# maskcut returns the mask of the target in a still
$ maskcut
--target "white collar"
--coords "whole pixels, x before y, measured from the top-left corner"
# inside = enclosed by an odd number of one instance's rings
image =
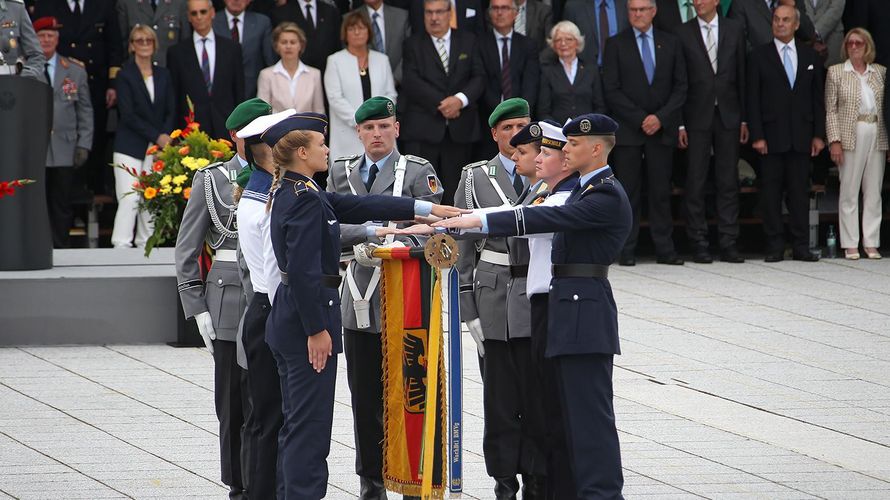
[[[449,27],[449,29],[441,38],[445,43],[448,43],[450,40],[450,38],[452,31]],[[430,35],[434,42],[440,39],[440,38],[432,35]]]
[[[508,41],[512,42],[512,38],[514,35],[514,30],[511,29],[506,35],[500,33],[494,29],[492,29],[492,31],[495,37],[496,41],[500,42],[501,38],[505,37],[508,38]]]
[[[848,58],[844,63],[843,70],[851,72],[858,74],[855,70],[851,62]],[[865,74],[867,74],[875,71],[872,64],[867,64]]]
[[[312,6],[313,8],[313,12],[317,11],[316,7],[316,3],[315,0],[298,0],[298,3],[300,7],[301,11],[305,13],[307,4]]]
[[[366,5],[369,15],[377,14],[380,16],[378,17],[383,17],[384,13],[384,8],[385,4],[381,3],[380,8],[375,10],[375,9],[368,5]]]
[[[279,73],[285,76],[289,79],[292,77],[290,75],[283,65],[282,61],[280,60],[273,66],[273,73]],[[300,60],[298,66],[293,78],[297,78],[301,73],[308,73],[308,70],[304,64]]]
[[[209,42],[215,42],[215,35],[212,29],[211,29],[206,36],[203,37],[195,31],[193,31],[193,41],[196,45],[202,42],[202,38],[206,38]]]
[[[775,45],[780,52],[783,51],[785,46],[790,47],[792,52],[796,52],[796,47],[794,38],[788,43],[786,44],[780,40],[776,38],[774,38]]]
[[[632,28],[635,34],[635,38],[637,38],[638,39],[641,34],[645,33],[649,39],[653,39],[653,26],[650,26],[648,30],[645,31],[641,31],[636,28]]]
[[[712,28],[719,28],[719,15],[715,15],[711,22],[707,22],[700,17],[695,17],[698,21],[701,28],[705,29],[710,26]]]
[[[246,15],[246,11],[241,12],[240,14],[236,15],[231,14],[227,9],[224,9],[226,15],[227,23],[230,27],[232,24],[232,20],[237,18],[239,22],[239,26],[243,26],[245,19]]]

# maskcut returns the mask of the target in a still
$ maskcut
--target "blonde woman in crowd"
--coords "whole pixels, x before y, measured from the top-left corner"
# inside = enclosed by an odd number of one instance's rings
[[[320,70],[303,63],[300,58],[306,48],[307,40],[305,33],[294,22],[282,22],[272,32],[273,48],[281,58],[275,65],[265,68],[259,73],[257,97],[270,103],[276,113],[291,108],[299,112],[309,112],[324,113],[324,99]]]

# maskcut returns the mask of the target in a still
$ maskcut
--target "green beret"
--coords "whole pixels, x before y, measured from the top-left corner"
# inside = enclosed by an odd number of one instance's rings
[[[252,98],[241,103],[234,109],[225,122],[225,126],[227,130],[238,130],[247,125],[255,119],[261,116],[272,114],[272,106],[264,100],[257,98]]]
[[[383,119],[395,116],[395,104],[389,98],[382,96],[376,96],[367,100],[360,105],[356,111],[354,117],[357,125],[367,120]]]
[[[242,189],[246,188],[248,182],[255,168],[252,164],[248,164],[247,166],[243,167],[237,176],[236,180],[236,184],[242,188]]]
[[[494,110],[488,118],[488,123],[489,127],[493,128],[501,121],[508,119],[530,117],[529,104],[524,98],[511,98],[501,102]]]

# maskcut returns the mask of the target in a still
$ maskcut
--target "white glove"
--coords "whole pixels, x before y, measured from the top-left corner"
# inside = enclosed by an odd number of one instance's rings
[[[214,351],[212,341],[216,339],[216,334],[213,325],[210,313],[206,311],[195,315],[195,319],[199,332],[209,352],[213,354]]]
[[[484,341],[484,337],[480,319],[478,318],[471,320],[467,321],[466,324],[471,335],[477,346],[477,350],[480,357],[484,357],[484,350],[485,352],[483,341]]]

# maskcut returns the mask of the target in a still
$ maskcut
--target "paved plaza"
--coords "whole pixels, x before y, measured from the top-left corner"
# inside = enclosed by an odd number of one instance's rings
[[[612,268],[611,280],[619,307],[623,355],[615,360],[615,407],[622,448],[627,498],[890,499],[890,258],[879,262],[834,260],[811,264],[795,262],[664,266],[644,263],[633,268]],[[212,395],[212,359],[204,349],[176,349],[161,345],[111,345],[102,347],[28,347],[0,349],[0,498],[88,499],[111,498],[226,498],[226,491],[219,481],[217,428]],[[472,342],[465,333],[465,498],[492,499],[492,483],[485,474],[482,452],[482,390]],[[353,498],[358,494],[349,393],[341,357],[331,454],[328,498]]]

